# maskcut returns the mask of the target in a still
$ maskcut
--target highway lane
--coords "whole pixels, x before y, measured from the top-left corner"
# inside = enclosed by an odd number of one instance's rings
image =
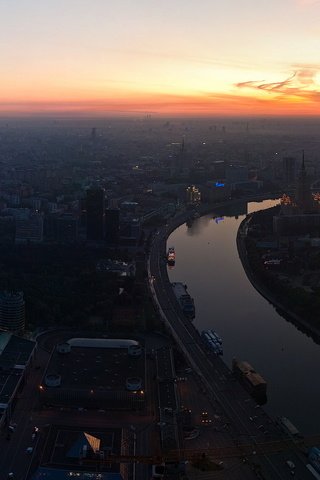
[[[234,433],[234,439],[237,444],[252,444],[252,452],[259,453],[259,462],[268,474],[268,478],[280,479],[291,478],[291,473],[285,465],[285,454],[280,455],[282,462],[272,462],[271,457],[264,452],[262,443],[275,438],[282,440],[284,436],[277,428],[272,420],[265,414],[254,415],[252,402],[248,402],[248,395],[240,385],[230,376],[230,372],[223,362],[219,359],[207,354],[199,334],[190,321],[184,317],[173,291],[168,278],[166,260],[166,240],[170,229],[161,229],[155,235],[150,254],[149,263],[150,289],[162,315],[170,328],[176,340],[182,348],[194,369],[200,376],[211,400],[219,403],[229,420],[229,427]],[[186,220],[186,214],[179,219],[175,219],[175,226]],[[306,471],[305,478],[313,478]],[[261,423],[256,422],[253,416],[258,418]],[[299,467],[305,468],[303,464]]]
[[[30,372],[27,378],[27,382],[19,396],[16,406],[13,412],[12,423],[16,423],[15,431],[10,436],[10,440],[7,439],[7,432],[3,430],[0,440],[0,447],[1,451],[0,460],[0,480],[7,480],[8,472],[14,472],[17,480],[25,480],[33,455],[26,454],[26,449],[33,446],[35,451],[38,439],[38,437],[32,440],[33,427],[37,424],[34,423],[33,412],[36,408],[38,403],[38,389],[43,373],[43,369],[36,369],[31,367]],[[39,348],[36,354],[36,362],[44,367],[49,359],[48,353]]]

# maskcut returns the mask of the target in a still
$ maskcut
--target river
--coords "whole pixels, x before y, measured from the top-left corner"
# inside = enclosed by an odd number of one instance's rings
[[[236,208],[226,208],[214,211],[210,214],[194,220],[191,226],[182,225],[170,235],[167,245],[176,247],[176,266],[169,271],[170,281],[180,281],[187,284],[189,293],[195,299],[196,315],[194,322],[199,331],[210,328],[216,330],[223,340],[224,360],[230,368],[233,357],[249,361],[268,383],[268,401],[265,407],[273,416],[286,416],[305,434],[320,433],[319,401],[320,397],[320,382],[318,378],[318,367],[320,363],[320,346],[280,315],[271,304],[256,291],[247,278],[240,261],[236,245],[236,236],[239,225],[247,213],[276,205],[276,200],[267,200],[258,203],[238,204]]]

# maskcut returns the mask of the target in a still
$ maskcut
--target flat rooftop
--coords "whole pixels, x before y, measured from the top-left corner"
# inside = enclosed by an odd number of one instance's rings
[[[133,357],[128,355],[126,348],[106,348],[92,347],[72,346],[70,353],[60,353],[55,350],[50,361],[45,375],[57,374],[61,375],[61,388],[70,388],[99,389],[99,387],[111,390],[126,390],[126,379],[129,377],[138,377],[142,379],[142,387],[144,390],[145,380],[145,357],[143,353],[140,357]]]

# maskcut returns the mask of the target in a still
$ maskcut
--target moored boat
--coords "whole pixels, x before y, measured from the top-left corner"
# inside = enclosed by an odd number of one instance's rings
[[[216,354],[219,355],[223,355],[222,340],[220,336],[213,330],[203,330],[201,334],[201,337],[209,348]]]
[[[175,282],[173,283],[172,284],[173,290],[176,297],[185,316],[190,319],[194,319],[195,315],[195,311],[194,300],[189,294],[187,290],[187,286],[180,282]]]
[[[167,262],[169,266],[174,266],[175,264],[175,251],[174,247],[169,247],[167,254]]]

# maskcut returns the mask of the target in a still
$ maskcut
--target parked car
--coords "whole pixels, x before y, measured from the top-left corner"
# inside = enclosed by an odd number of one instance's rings
[[[164,478],[165,472],[165,465],[163,462],[162,464],[154,465],[152,465],[152,477],[153,479],[160,478]]]

